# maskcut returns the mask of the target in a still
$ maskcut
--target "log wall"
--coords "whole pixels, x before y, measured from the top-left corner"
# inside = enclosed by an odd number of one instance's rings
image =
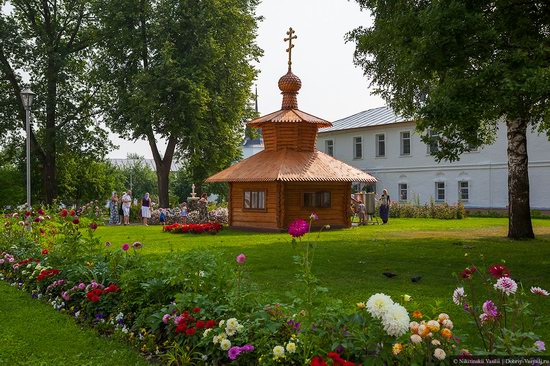
[[[298,218],[308,218],[313,211],[320,217],[316,224],[319,226],[327,224],[336,227],[351,227],[350,217],[351,189],[351,184],[348,182],[329,183],[325,182],[318,183],[310,182],[305,183],[300,182],[296,183],[284,183],[285,198],[284,211],[284,219],[282,220],[287,228],[289,223]],[[331,192],[331,208],[307,208],[303,207],[303,194],[306,192],[320,192],[327,191]]]
[[[231,210],[231,226],[243,228],[277,230],[278,206],[278,184],[275,182],[250,182],[235,182],[231,184],[230,194],[231,198],[230,208]],[[246,210],[243,208],[244,200],[244,190],[266,190],[266,210]]]

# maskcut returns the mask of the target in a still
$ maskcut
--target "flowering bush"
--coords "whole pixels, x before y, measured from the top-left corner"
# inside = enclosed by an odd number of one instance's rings
[[[539,315],[531,310],[528,301],[540,301],[549,295],[547,291],[538,287],[532,287],[529,294],[511,276],[511,272],[504,264],[495,264],[488,267],[486,274],[479,270],[473,265],[460,272],[461,285],[454,290],[452,298],[453,302],[471,316],[473,322],[478,330],[483,349],[474,349],[475,352],[484,352],[513,355],[522,354],[535,354],[541,351],[539,346],[542,341],[533,331],[545,322]]]
[[[446,219],[462,219],[466,217],[466,212],[463,204],[459,203],[456,205],[450,205],[446,203],[436,203],[432,201],[424,205],[416,204],[404,203],[392,200],[390,208],[390,217],[397,218],[423,218]]]
[[[20,213],[3,219],[7,225],[0,226],[0,278],[46,302],[55,309],[72,317],[79,323],[95,327],[100,333],[117,337],[133,345],[149,358],[171,365],[195,364],[202,365],[365,365],[374,360],[380,364],[396,365],[446,363],[450,356],[470,354],[455,334],[456,330],[450,316],[439,309],[426,316],[416,308],[410,309],[411,296],[403,294],[401,303],[384,293],[373,294],[357,304],[354,311],[348,311],[345,305],[335,302],[319,301],[320,282],[312,273],[314,246],[310,227],[317,218],[313,213],[308,220],[297,221],[289,232],[294,246],[301,250],[295,260],[299,267],[297,278],[302,285],[292,304],[264,304],[264,298],[255,295],[254,286],[248,283],[247,270],[254,257],[235,251],[227,263],[221,255],[202,250],[167,254],[159,266],[140,254],[143,245],[140,241],[98,243],[93,222],[73,224],[77,211],[63,210],[37,220],[38,213]],[[485,271],[471,265],[458,275],[460,285],[451,295],[457,310],[470,315],[478,330],[483,349],[469,348],[476,352],[503,354],[536,354],[545,350],[545,342],[533,333],[534,326],[544,324],[538,315],[531,311],[526,300],[547,301],[549,294],[544,288],[532,287],[526,292],[506,265],[496,264]],[[164,230],[178,232],[183,225],[168,225]]]
[[[222,230],[223,226],[217,223],[208,223],[204,224],[176,224],[165,226],[163,227],[163,231],[167,232],[176,233],[189,233],[198,234],[205,233],[215,234]]]

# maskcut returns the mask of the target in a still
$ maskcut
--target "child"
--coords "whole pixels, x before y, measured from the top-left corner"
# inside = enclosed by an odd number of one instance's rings
[[[159,211],[160,212],[159,215],[159,221],[161,225],[164,225],[165,223],[165,216],[164,209],[160,208]]]
[[[181,219],[181,223],[183,224],[187,224],[188,211],[187,207],[187,203],[183,202],[185,203],[182,203],[182,206],[180,214]]]

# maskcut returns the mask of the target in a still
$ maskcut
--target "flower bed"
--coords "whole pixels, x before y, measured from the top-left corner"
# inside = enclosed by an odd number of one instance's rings
[[[189,233],[198,234],[205,233],[215,234],[222,230],[223,226],[217,223],[207,223],[205,224],[176,224],[168,225],[163,227],[163,231],[173,233]]]
[[[83,226],[69,211],[49,215],[19,214],[5,218],[0,228],[0,278],[44,301],[82,324],[95,327],[100,333],[119,338],[138,348],[144,355],[166,364],[226,365],[367,365],[376,360],[377,364],[444,364],[452,356],[467,357],[471,354],[536,355],[545,350],[545,344],[533,331],[544,322],[539,315],[531,312],[527,301],[548,301],[548,292],[536,286],[527,291],[512,277],[514,273],[502,264],[490,265],[485,272],[472,265],[457,274],[461,285],[448,297],[458,306],[448,309],[448,313],[464,312],[472,318],[479,332],[468,336],[483,342],[483,349],[465,345],[462,336],[449,315],[431,304],[417,305],[409,295],[401,296],[402,302],[383,293],[373,294],[353,307],[336,302],[318,303],[318,294],[323,291],[313,273],[315,243],[311,241],[311,225],[316,216],[293,223],[289,231],[293,244],[300,255],[296,256],[298,290],[293,304],[261,303],[248,279],[248,258],[242,252],[229,264],[219,254],[203,251],[168,253],[162,263],[155,264],[140,254],[144,244],[140,242],[115,244],[99,242],[94,235],[96,225]],[[87,228],[85,235],[79,229]]]

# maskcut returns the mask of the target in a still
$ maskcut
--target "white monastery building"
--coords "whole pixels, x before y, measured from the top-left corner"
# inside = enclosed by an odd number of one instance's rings
[[[376,186],[358,188],[379,193],[386,187],[393,200],[423,204],[431,200],[453,204],[462,201],[467,208],[506,208],[508,203],[507,190],[507,150],[506,127],[503,123],[499,123],[496,139],[493,144],[481,147],[476,151],[463,154],[457,162],[436,162],[430,151],[438,146],[430,146],[421,141],[420,135],[415,131],[415,123],[398,116],[387,106],[364,111],[333,122],[333,127],[320,129],[317,142],[317,149],[357,168],[367,171],[378,179]],[[547,136],[528,130],[528,147],[531,207],[535,209],[550,210],[550,142]]]

